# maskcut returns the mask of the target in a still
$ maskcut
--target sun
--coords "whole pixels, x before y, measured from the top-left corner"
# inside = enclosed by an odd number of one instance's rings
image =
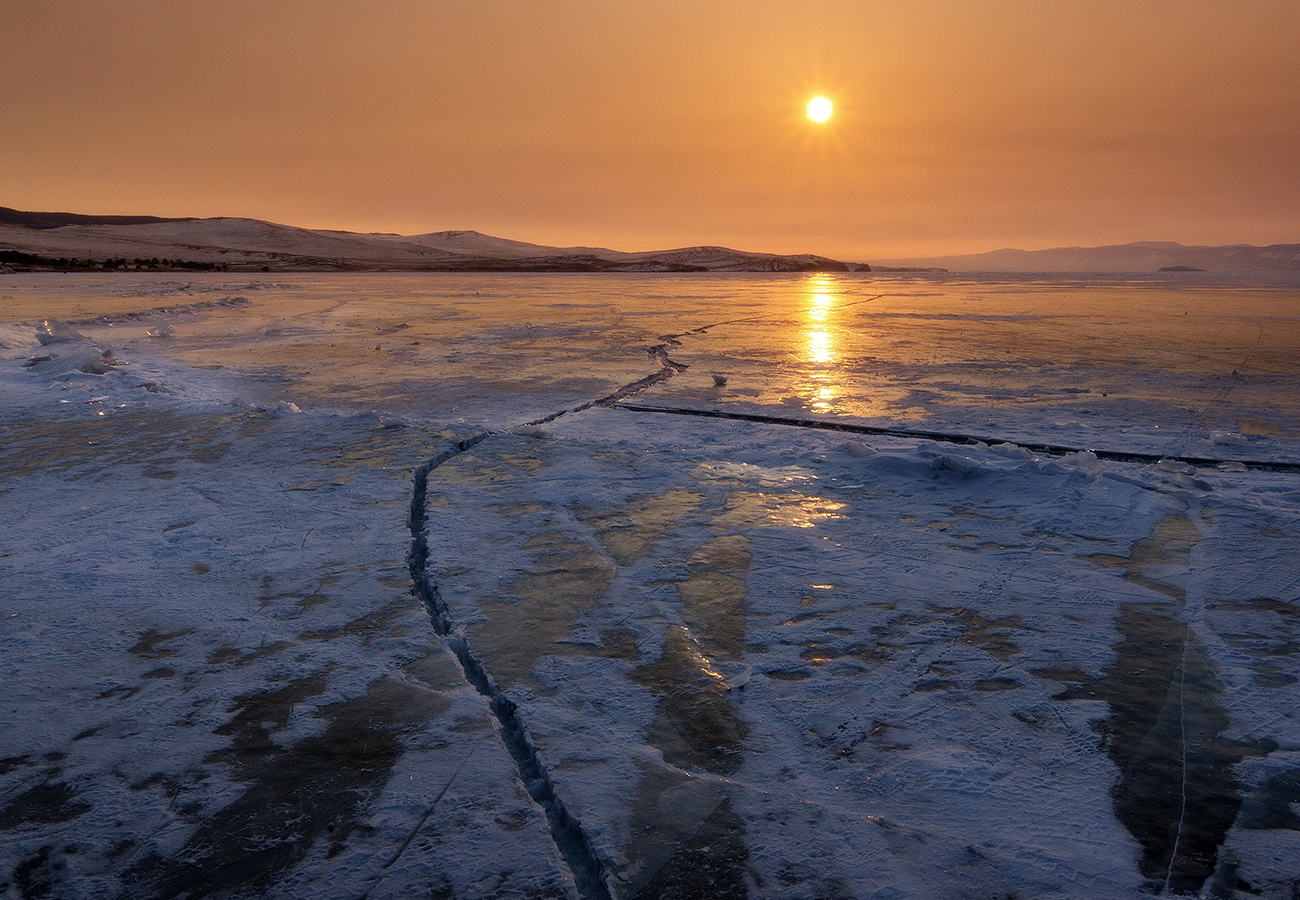
[[[830,100],[822,96],[816,96],[809,101],[807,105],[807,117],[811,120],[819,123],[826,122],[831,117],[833,110],[833,105]]]

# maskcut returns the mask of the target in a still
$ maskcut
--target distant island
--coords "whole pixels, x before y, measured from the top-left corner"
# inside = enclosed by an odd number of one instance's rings
[[[535,272],[868,272],[943,276],[948,274],[1011,273],[1147,274],[1160,273],[1300,273],[1300,244],[1205,246],[1187,246],[1170,242],[1136,242],[1118,245],[1031,250],[1007,249],[957,256],[846,262],[813,254],[784,255],[737,250],[718,246],[698,246],[656,251],[627,252],[595,247],[550,247],[458,229],[410,236],[301,228],[245,218],[170,218],[147,216],[99,216],[57,212],[25,212],[0,206],[0,271],[42,270],[352,271]]]

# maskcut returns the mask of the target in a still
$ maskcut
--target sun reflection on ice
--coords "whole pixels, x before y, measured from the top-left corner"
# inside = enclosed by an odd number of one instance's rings
[[[723,528],[746,526],[789,526],[799,528],[812,528],[824,520],[847,518],[843,511],[846,504],[819,496],[795,491],[779,494],[757,491],[739,491],[729,497],[724,511],[712,521],[715,526]]]
[[[811,320],[818,323],[825,322],[835,302],[834,285],[830,279],[824,276],[814,276],[810,282],[811,291],[808,315]]]
[[[813,362],[824,365],[833,363],[835,359],[829,333],[822,331],[810,331],[807,335],[808,356]]]
[[[838,296],[835,282],[827,276],[814,276],[809,281],[805,315],[808,325],[805,335],[806,358],[811,365],[808,375],[809,383],[806,388],[812,395],[811,405],[814,410],[824,412],[831,410],[840,392],[839,373],[831,369],[837,365],[839,356],[834,326],[834,317]]]

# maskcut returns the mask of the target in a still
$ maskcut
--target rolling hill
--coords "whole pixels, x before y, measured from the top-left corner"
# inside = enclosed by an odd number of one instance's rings
[[[79,267],[119,263],[127,267],[182,263],[189,267],[240,269],[313,270],[516,271],[612,271],[635,272],[742,271],[848,271],[848,264],[812,254],[786,255],[748,252],[719,247],[697,247],[634,253],[587,247],[556,248],[505,239],[470,231],[446,231],[410,236],[307,229],[244,218],[172,218],[113,216],[87,216],[65,213],[30,213],[0,207],[0,262],[45,268],[67,268],[75,258]]]

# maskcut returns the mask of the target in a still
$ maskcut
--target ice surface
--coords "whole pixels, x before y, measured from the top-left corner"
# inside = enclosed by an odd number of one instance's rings
[[[652,874],[661,853],[637,818],[663,819],[679,803],[701,820],[724,801],[743,824],[747,854],[727,876],[758,885],[762,896],[807,896],[810,890],[868,896],[888,885],[899,895],[1116,896],[1142,887],[1134,839],[1113,816],[1104,703],[1076,703],[1064,685],[1103,685],[1116,656],[1116,621],[1131,607],[1170,613],[1170,596],[1184,600],[1177,621],[1199,629],[1210,592],[1200,581],[1240,569],[1238,562],[1131,556],[1166,520],[1212,522],[1219,556],[1260,547],[1257,537],[1225,524],[1220,504],[1238,509],[1239,479],[1214,474],[1214,503],[1171,482],[1157,467],[1129,468],[1129,481],[1105,477],[1110,466],[1051,463],[982,449],[956,456],[929,447],[890,441],[864,459],[831,437],[756,430],[731,422],[670,421],[604,410],[556,422],[548,440],[502,435],[443,465],[431,479],[430,535],[441,593],[483,661],[522,710],[558,782],[629,896],[636,896]],[[1220,703],[1283,713],[1298,701],[1292,681],[1261,686],[1244,670]],[[1295,747],[1297,723],[1285,714],[1262,730],[1243,719],[1228,739],[1256,751],[1263,740]],[[1297,572],[1295,541],[1277,535],[1278,581],[1250,589],[1293,598]],[[1143,685],[1119,685],[1115,703],[1128,703]],[[1210,647],[1197,647],[1216,667],[1227,665]],[[699,810],[681,795],[703,790]]]
[[[282,281],[7,275],[0,284],[0,511],[0,672],[0,895],[15,896],[1111,897],[1160,892],[1289,897],[1300,883],[1300,484],[1295,469],[1258,470],[1235,461],[1300,462],[1300,294],[1286,287],[809,276],[311,276]],[[902,428],[986,439],[959,443],[637,411],[591,402],[634,392],[637,404]],[[1089,449],[1150,452],[1152,464],[1109,462]]]

